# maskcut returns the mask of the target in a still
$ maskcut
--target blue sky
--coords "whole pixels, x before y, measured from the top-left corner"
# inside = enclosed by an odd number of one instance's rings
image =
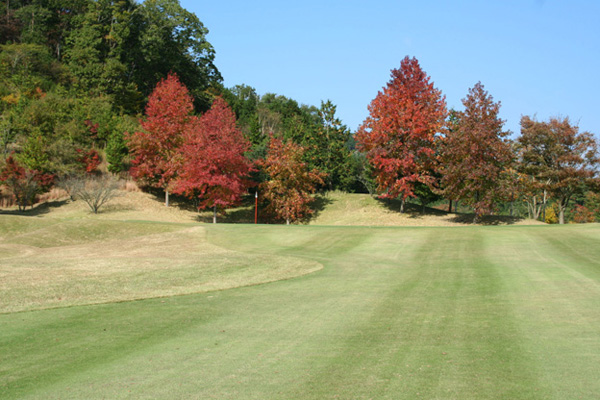
[[[480,81],[496,101],[502,101],[501,118],[506,120],[506,128],[518,134],[520,115],[536,115],[540,121],[553,116],[568,116],[584,130],[600,134],[600,0],[549,0],[361,1],[298,1],[294,2],[263,0],[247,1],[204,1],[180,0],[183,7],[196,14],[209,30],[208,40],[216,50],[216,65],[222,74],[227,87],[244,84],[254,87],[260,95],[269,92],[285,95],[303,104],[320,106],[320,101],[330,99],[337,107],[337,116],[354,131],[368,114],[367,106],[390,78],[390,69],[398,68],[404,56],[416,57],[437,88],[445,94],[448,106],[462,110],[461,101],[476,82]]]

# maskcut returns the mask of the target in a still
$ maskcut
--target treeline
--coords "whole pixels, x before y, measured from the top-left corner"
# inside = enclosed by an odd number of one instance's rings
[[[357,133],[358,148],[365,152],[374,170],[379,192],[385,197],[400,198],[403,202],[410,198],[418,198],[424,205],[441,197],[450,201],[449,212],[453,201],[468,205],[473,209],[476,220],[484,215],[497,212],[502,204],[526,203],[529,217],[546,219],[546,210],[551,202],[559,223],[564,223],[567,210],[573,199],[580,203],[573,220],[589,222],[599,214],[598,199],[599,178],[598,173],[599,156],[596,140],[590,132],[582,132],[567,118],[551,118],[547,123],[524,116],[521,120],[521,133],[515,140],[511,140],[499,115],[500,106],[478,81],[463,100],[464,111],[447,110],[444,96],[433,84],[416,59],[405,57],[399,69],[392,70],[392,78],[369,106],[370,114]]]
[[[124,132],[136,130],[147,98],[158,82],[171,71],[176,72],[190,90],[199,109],[206,110],[212,101],[211,88],[220,83],[221,77],[213,63],[214,51],[206,37],[207,30],[195,15],[182,8],[176,0],[150,0],[139,4],[133,1],[48,0],[20,1],[0,1],[4,13],[0,18],[0,144],[4,158],[13,153],[16,160],[26,168],[60,176],[80,170],[83,156],[96,157],[95,152],[105,152],[112,172],[123,171],[122,160],[127,151],[123,139]]]
[[[196,15],[182,8],[177,0],[116,1],[88,0],[0,1],[0,179],[11,191],[21,208],[31,204],[36,194],[59,182],[104,171],[135,176],[140,182],[190,197],[199,206],[223,209],[239,200],[240,190],[262,191],[274,217],[290,221],[306,216],[307,193],[318,189],[363,192],[425,204],[447,202],[450,210],[459,203],[472,209],[476,216],[519,209],[535,219],[591,221],[600,217],[596,142],[591,134],[579,131],[567,118],[539,121],[523,116],[521,136],[512,141],[498,116],[500,107],[478,82],[463,100],[465,111],[447,110],[444,97],[415,60],[407,57],[369,107],[369,116],[354,135],[336,116],[336,106],[329,100],[318,105],[303,105],[282,95],[260,94],[247,84],[226,88],[214,61],[215,51],[206,38],[208,32]],[[156,144],[142,144],[137,138],[150,134],[158,138],[167,131],[152,129],[151,97],[175,82],[170,95],[185,95],[180,131],[171,133],[175,144],[167,146],[176,156],[169,163],[165,182],[161,165],[144,165],[140,155]],[[234,148],[243,152],[244,183],[227,183],[237,188],[227,201],[207,184],[219,174],[205,175],[205,171],[224,169],[220,155]],[[214,139],[224,132],[238,140],[239,146],[220,144]],[[204,165],[203,173],[190,165]]]
[[[253,88],[243,85],[229,89],[223,86],[221,76],[213,62],[215,53],[206,36],[208,31],[194,14],[182,8],[177,0],[149,0],[139,3],[134,1],[48,0],[20,1],[0,1],[0,148],[4,182],[18,187],[13,191],[21,208],[31,204],[34,195],[63,179],[104,169],[116,174],[128,172],[132,159],[126,136],[140,130],[149,95],[171,73],[177,76],[191,96],[194,113],[200,115],[208,111],[215,98],[222,96],[235,111],[240,128],[250,143],[247,155],[251,161],[265,158],[270,133],[287,140],[292,140],[306,147],[304,158],[310,167],[318,167],[328,174],[322,188],[356,190],[361,186],[352,178],[355,161],[350,155],[352,145],[350,131],[335,117],[335,105],[328,101],[319,107],[302,105],[293,100],[277,94],[258,95]],[[329,143],[324,143],[319,134],[325,130]],[[258,172],[254,172],[254,180],[265,180]]]

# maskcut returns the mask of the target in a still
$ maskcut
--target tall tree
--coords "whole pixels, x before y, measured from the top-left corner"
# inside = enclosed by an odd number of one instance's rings
[[[131,112],[138,111],[141,101],[141,96],[132,77],[136,65],[134,61],[135,53],[139,47],[139,28],[141,24],[138,6],[134,1],[130,0],[113,1],[109,0],[99,0],[89,3],[86,12],[78,16],[76,26],[65,39],[64,58],[74,79],[74,84],[82,93],[105,94],[112,96],[114,103]]]
[[[509,131],[503,131],[504,121],[499,118],[500,102],[494,102],[492,98],[479,81],[469,92],[466,98],[462,102],[466,109],[462,112],[457,112],[453,124],[453,129],[448,130],[441,151],[441,182],[445,196],[451,199],[464,201],[465,204],[472,206],[475,212],[475,220],[493,210],[496,202],[503,197],[506,188],[502,183],[508,182],[504,173],[511,164],[513,157],[508,137]]]
[[[436,136],[442,129],[447,112],[444,98],[439,90],[434,87],[429,77],[421,68],[416,58],[404,57],[399,68],[391,71],[392,78],[369,106],[369,115],[360,127],[356,136],[358,148],[367,153],[367,157],[374,167],[378,190],[386,197],[396,198],[400,196],[403,202],[410,197],[415,197],[415,186],[418,182],[431,186],[435,184],[433,173],[436,161],[435,146]]]
[[[316,170],[309,170],[303,161],[304,149],[299,145],[289,140],[285,142],[278,138],[272,136],[269,146],[268,155],[260,164],[268,175],[268,179],[262,184],[260,189],[264,199],[267,203],[267,211],[279,219],[285,220],[288,225],[292,222],[311,214],[310,204],[313,200],[311,194],[315,192],[317,185],[323,185],[323,174]]]
[[[190,120],[193,108],[192,99],[186,87],[181,83],[176,75],[170,74],[165,80],[160,81],[150,96],[146,110],[146,119],[141,121],[142,131],[138,131],[128,137],[130,151],[134,157],[131,173],[133,177],[145,183],[155,187],[162,188],[165,192],[165,205],[169,206],[169,193],[172,189],[181,166],[180,146],[183,142],[183,135]]]
[[[213,207],[213,223],[216,223],[217,210],[222,210],[239,202],[249,183],[246,178],[251,170],[251,162],[243,155],[249,148],[249,144],[236,124],[235,115],[226,102],[219,96],[213,103],[212,107],[201,118],[192,120],[188,125],[184,135],[184,142],[180,149],[183,157],[181,171],[177,180],[175,191],[200,200],[199,205],[200,210],[209,207]]]
[[[348,145],[350,138],[350,132],[347,128],[336,115],[336,106],[329,100],[325,102],[321,101],[321,106],[318,112],[320,123],[314,130],[309,131],[307,135],[303,138],[303,144],[306,149],[306,159],[309,166],[317,169],[326,174],[325,181],[326,188],[330,190],[345,188],[348,183],[349,179],[351,157]]]
[[[537,189],[543,193],[547,192],[557,201],[560,225],[565,222],[565,211],[572,197],[577,194],[584,194],[590,185],[598,180],[598,163],[599,159],[597,143],[592,134],[585,132],[579,132],[579,128],[571,123],[569,119],[552,118],[547,122],[540,122],[524,115],[521,120],[521,134],[517,140],[517,146],[519,157],[519,165],[522,172],[530,176],[533,180]]]
[[[197,110],[204,111],[210,108],[212,100],[206,93],[206,89],[212,84],[221,80],[221,76],[214,64],[215,50],[206,38],[208,30],[195,14],[188,11],[181,6],[178,0],[146,0],[140,6],[140,12],[142,16],[142,23],[139,41],[138,53],[134,61],[137,67],[133,72],[136,82],[144,94],[149,93],[157,82],[171,71],[177,74],[183,83],[188,87],[196,105]]]

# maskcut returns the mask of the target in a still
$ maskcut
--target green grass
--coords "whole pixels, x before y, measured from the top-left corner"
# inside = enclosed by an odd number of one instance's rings
[[[419,228],[221,225],[197,227],[173,224],[114,223],[130,233],[113,242],[102,234],[112,223],[80,242],[78,233],[63,246],[60,237],[27,235],[35,229],[46,229],[47,221],[38,226],[20,221],[3,232],[19,232],[17,236],[5,234],[0,250],[22,245],[45,254],[49,263],[65,251],[122,245],[123,255],[141,245],[138,255],[161,248],[169,259],[181,257],[192,266],[206,249],[218,252],[210,261],[213,280],[222,272],[226,277],[237,263],[249,260],[265,274],[280,261],[298,263],[297,276],[320,264],[325,267],[312,273],[265,284],[119,303],[118,292],[104,304],[84,305],[89,299],[75,299],[69,307],[0,314],[0,399],[182,398],[223,399],[597,399],[600,395],[600,225],[548,227],[542,226]],[[0,272],[20,267],[13,256],[1,256]],[[131,266],[113,270],[113,279],[130,274]],[[220,252],[240,256],[229,264]],[[101,279],[89,287],[99,292],[105,282]],[[55,265],[42,266],[49,280]],[[184,254],[183,249],[198,241],[202,244]],[[185,245],[175,245],[165,238],[179,239]],[[15,284],[2,292],[3,296],[17,289]],[[97,262],[116,259],[97,255]],[[16,303],[25,293],[9,296]],[[265,267],[260,260],[276,259]],[[20,307],[4,303],[5,310]],[[168,269],[160,279],[169,279]]]

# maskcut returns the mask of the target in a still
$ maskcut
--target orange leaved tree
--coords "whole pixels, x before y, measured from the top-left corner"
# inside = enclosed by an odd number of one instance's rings
[[[475,220],[482,216],[491,212],[498,201],[506,198],[511,184],[507,174],[513,162],[513,155],[510,142],[507,138],[509,132],[503,130],[504,121],[499,118],[500,102],[493,102],[493,98],[485,89],[479,81],[469,92],[463,102],[466,109],[462,112],[457,112],[453,128],[448,131],[441,150],[441,185],[447,198],[461,200],[466,204],[472,206],[475,212]]]
[[[316,186],[324,184],[324,174],[314,169],[310,171],[302,160],[304,148],[290,141],[284,142],[280,139],[272,136],[270,142],[266,159],[259,163],[264,169],[269,178],[261,186],[260,190],[263,194],[263,198],[267,203],[267,211],[279,219],[284,220],[288,223],[299,220],[312,213],[310,204],[313,200],[312,194],[316,191]]]
[[[366,152],[369,161],[373,166],[379,192],[385,197],[395,198],[400,196],[403,204],[408,197],[416,197],[415,190],[419,183],[432,187],[436,184],[434,174],[436,163],[436,135],[441,132],[447,114],[445,100],[440,91],[434,87],[429,77],[421,68],[416,58],[405,57],[401,63],[400,69],[392,69],[392,79],[369,105],[369,115],[359,128],[356,138],[359,149]]]

